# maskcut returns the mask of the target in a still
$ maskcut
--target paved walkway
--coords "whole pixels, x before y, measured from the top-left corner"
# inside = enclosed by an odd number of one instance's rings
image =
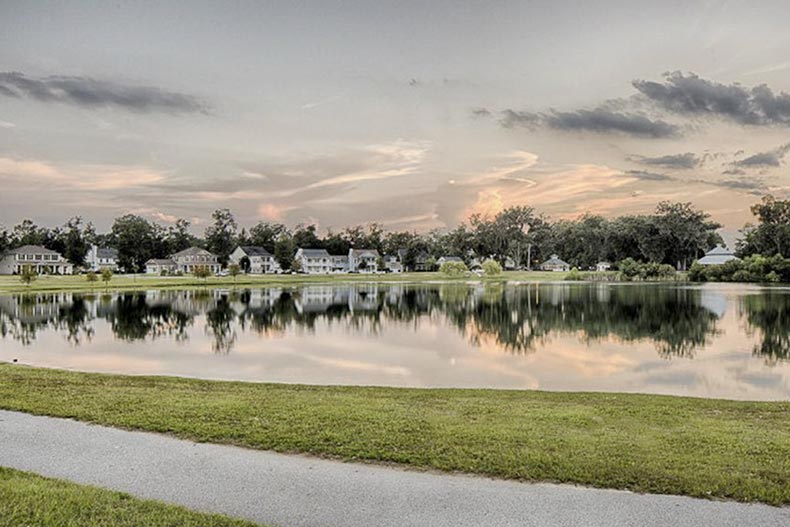
[[[137,496],[179,504],[193,509],[216,512],[281,527],[464,526],[635,526],[790,526],[790,509],[733,503],[546,484],[526,484],[473,477],[422,473],[377,466],[353,464],[223,446],[192,443],[154,434],[124,431],[66,420],[0,411],[0,465],[127,492]]]

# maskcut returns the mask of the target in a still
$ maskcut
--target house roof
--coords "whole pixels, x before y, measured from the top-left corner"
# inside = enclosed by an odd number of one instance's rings
[[[734,253],[721,245],[717,245],[716,247],[707,252],[705,256],[697,261],[703,265],[720,265],[733,260],[738,260]]]
[[[171,259],[149,259],[146,263],[146,265],[165,265],[174,266],[177,264]]]
[[[545,261],[542,265],[551,265],[568,266],[570,265],[566,262],[562,260],[556,255],[552,255],[549,259]]]
[[[194,246],[174,254],[173,253],[172,258],[176,258],[184,256],[195,256],[199,255],[210,256],[215,256],[214,254],[206,250],[199,247]]]
[[[265,248],[258,246],[240,246],[240,249],[249,257],[253,256],[268,257],[273,256]]]
[[[324,249],[300,248],[299,251],[301,251],[302,255],[309,258],[329,258],[330,256],[328,252]]]
[[[457,256],[444,256],[439,259],[442,259],[446,262],[463,262],[463,259]]]
[[[111,248],[97,248],[97,256],[100,258],[111,258],[115,259],[118,255],[118,250]]]
[[[21,247],[7,251],[7,254],[50,254],[60,254],[55,251],[45,248],[41,246],[30,245],[26,245]]]
[[[370,256],[379,257],[379,252],[375,249],[350,249],[349,255],[355,257]]]

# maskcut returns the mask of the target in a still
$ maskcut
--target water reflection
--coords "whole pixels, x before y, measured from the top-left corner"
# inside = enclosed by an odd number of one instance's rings
[[[654,359],[708,360],[714,350],[728,352],[721,360],[756,356],[769,369],[787,361],[790,354],[790,291],[782,289],[694,287],[648,285],[570,284],[383,286],[366,284],[232,290],[151,291],[104,294],[38,294],[0,297],[0,346],[42,351],[38,343],[43,338],[48,353],[67,353],[69,349],[98,349],[97,334],[114,339],[121,355],[127,346],[176,343],[196,354],[206,346],[217,355],[229,356],[252,349],[274,361],[276,352],[289,349],[290,363],[275,365],[285,371],[299,361],[301,370],[286,379],[301,383],[304,369],[312,366],[311,382],[321,382],[321,367],[386,372],[391,376],[420,376],[420,359],[406,358],[414,349],[432,349],[437,356],[446,354],[451,368],[461,357],[471,363],[470,349],[512,357],[505,366],[489,358],[479,373],[480,379],[492,374],[495,362],[497,379],[471,383],[495,387],[510,386],[515,376],[528,385],[544,382],[533,378],[540,369],[529,357],[538,356],[542,362],[578,369],[582,377],[619,374],[628,367],[640,373],[642,381],[670,385],[699,383],[699,374],[687,371],[668,374],[637,354],[652,347]],[[758,379],[765,385],[767,371],[739,373],[739,382]],[[341,349],[364,348],[370,360],[350,359]],[[376,363],[383,348],[394,358],[386,365]],[[371,374],[358,383],[392,382]],[[439,372],[450,380],[439,384],[455,385],[451,370]],[[52,344],[51,336],[61,336],[68,346]],[[584,366],[605,352],[606,362]],[[415,380],[404,384],[432,384]],[[404,360],[396,360],[400,349]]]

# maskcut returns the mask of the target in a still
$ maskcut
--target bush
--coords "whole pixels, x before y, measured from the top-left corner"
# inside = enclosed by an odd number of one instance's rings
[[[584,276],[578,269],[574,267],[564,278],[564,280],[569,281],[580,281],[584,280]]]
[[[619,278],[625,281],[639,280],[643,281],[658,280],[668,280],[675,277],[676,272],[673,266],[654,262],[642,263],[631,258],[627,258],[619,263],[618,267],[620,271]]]
[[[101,270],[101,278],[102,280],[105,284],[105,286],[111,281],[113,276],[113,272],[110,268],[105,268]]]
[[[468,270],[466,264],[462,262],[456,262],[452,261],[450,262],[446,262],[441,265],[440,270],[443,274],[450,276],[460,276],[465,274]]]
[[[724,264],[704,266],[696,262],[689,271],[689,279],[698,282],[760,282],[773,283],[790,281],[790,260],[778,255],[767,257],[760,255],[753,255],[741,260],[732,260]]]
[[[89,271],[86,275],[86,280],[91,283],[95,282],[99,279],[96,273],[92,271]]]
[[[501,274],[503,270],[500,263],[493,259],[486,259],[482,264],[482,268],[486,276],[495,276]]]

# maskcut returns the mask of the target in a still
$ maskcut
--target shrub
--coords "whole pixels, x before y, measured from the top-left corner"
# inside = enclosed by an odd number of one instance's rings
[[[450,262],[446,262],[441,265],[440,270],[443,274],[450,276],[460,276],[465,274],[468,270],[466,264],[462,262],[456,262],[452,261]]]
[[[111,281],[113,276],[113,272],[112,270],[108,268],[104,268],[101,272],[101,278],[102,280],[105,284],[105,286]]]
[[[20,275],[20,280],[27,285],[29,285],[38,278],[38,274],[33,266],[25,265],[21,270]]]
[[[86,275],[86,281],[92,283],[97,282],[98,278],[97,274],[93,271],[89,271]]]
[[[482,263],[482,268],[486,276],[495,276],[501,274],[503,270],[501,264],[495,260],[489,258]]]
[[[565,280],[570,281],[580,281],[584,280],[584,276],[578,269],[574,267],[564,278]]]

